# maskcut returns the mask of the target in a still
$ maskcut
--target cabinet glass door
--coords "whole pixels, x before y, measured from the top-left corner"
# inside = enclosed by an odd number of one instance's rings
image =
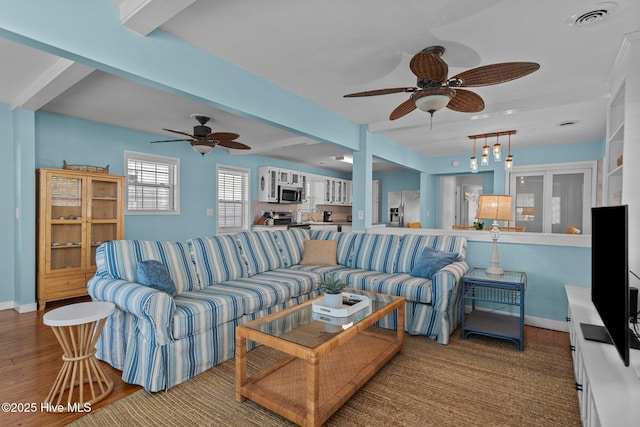
[[[102,180],[93,178],[90,182],[90,195],[89,199],[90,207],[90,215],[88,227],[90,253],[89,254],[90,266],[95,268],[95,252],[98,246],[107,241],[118,239],[118,224],[117,224],[120,195],[118,193],[118,182],[109,180]]]
[[[78,269],[83,268],[83,258],[82,254],[84,209],[82,199],[84,182],[83,178],[77,178],[52,175],[50,179],[51,197],[49,219],[51,226],[50,241],[44,243],[50,250],[49,262],[47,264],[47,272],[53,272],[68,269]]]

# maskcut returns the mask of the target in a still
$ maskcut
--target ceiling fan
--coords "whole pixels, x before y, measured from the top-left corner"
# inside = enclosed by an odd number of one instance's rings
[[[539,64],[531,62],[512,62],[500,63],[478,67],[463,72],[451,78],[447,78],[448,66],[441,57],[446,49],[441,46],[431,46],[414,55],[410,61],[409,68],[417,78],[416,87],[403,87],[373,90],[344,95],[344,97],[361,97],[390,94],[404,92],[411,93],[410,98],[396,107],[389,116],[390,120],[395,120],[411,112],[417,108],[428,113],[433,117],[433,113],[445,107],[455,111],[464,112],[481,112],[484,108],[484,101],[479,95],[471,91],[460,88],[486,86],[502,83],[525,76],[539,69]]]
[[[151,141],[151,143],[158,143],[180,141],[185,141],[190,143],[194,150],[203,156],[212,150],[217,145],[225,148],[247,150],[251,148],[247,145],[234,140],[239,137],[238,133],[218,132],[211,133],[211,128],[205,125],[210,119],[210,117],[198,114],[191,115],[201,124],[194,126],[193,134],[164,128],[163,130],[175,133],[189,137],[188,139],[179,139],[169,140]]]

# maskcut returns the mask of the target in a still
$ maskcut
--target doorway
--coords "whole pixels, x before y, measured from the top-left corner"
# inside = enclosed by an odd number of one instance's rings
[[[477,174],[467,174],[463,175],[456,175],[442,176],[440,183],[440,197],[441,201],[440,220],[440,227],[443,229],[452,229],[452,225],[467,225],[472,226],[476,218],[479,197],[482,193],[483,185],[483,179],[481,175]]]

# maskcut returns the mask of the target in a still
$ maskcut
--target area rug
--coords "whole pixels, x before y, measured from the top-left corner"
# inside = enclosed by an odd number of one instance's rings
[[[518,351],[514,343],[476,336],[463,340],[456,334],[449,345],[440,345],[426,338],[406,335],[405,351],[396,356],[326,422],[327,426],[581,426],[571,358],[566,350],[537,344],[528,344],[523,352]],[[235,402],[235,364],[232,359],[164,392],[149,394],[142,390],[78,419],[72,426],[166,426],[187,425],[210,426],[290,426],[294,424],[248,400],[242,403]],[[260,347],[249,352],[249,363],[265,364],[277,357],[272,349]]]

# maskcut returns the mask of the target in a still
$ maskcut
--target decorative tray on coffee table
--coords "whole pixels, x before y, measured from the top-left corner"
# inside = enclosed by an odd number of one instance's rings
[[[320,313],[335,317],[346,317],[370,306],[370,301],[368,297],[363,295],[345,292],[342,292],[342,307],[328,307],[324,305],[324,298],[322,298],[312,304],[312,308],[313,312]]]

